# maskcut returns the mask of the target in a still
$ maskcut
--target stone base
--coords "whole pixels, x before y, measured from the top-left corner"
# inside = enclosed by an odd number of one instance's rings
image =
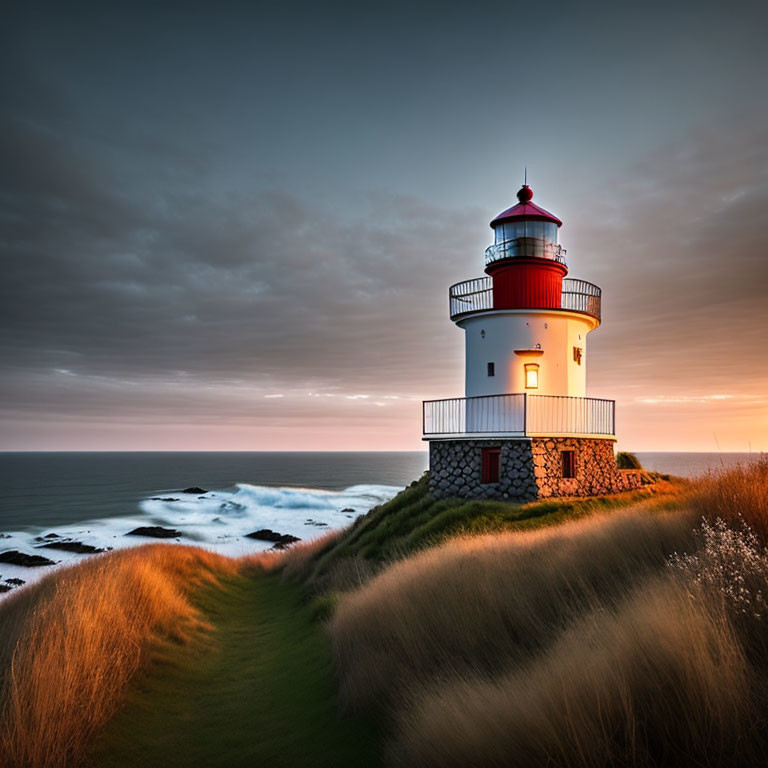
[[[453,497],[526,501],[542,498],[600,495],[631,490],[651,481],[643,470],[619,470],[616,466],[613,440],[590,438],[537,438],[485,440],[430,440],[430,492],[437,498]],[[500,448],[498,482],[482,483],[482,448]],[[561,453],[565,450],[574,450],[575,478],[563,478],[563,463]]]

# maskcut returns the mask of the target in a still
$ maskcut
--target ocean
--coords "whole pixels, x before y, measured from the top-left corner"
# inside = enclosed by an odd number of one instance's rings
[[[80,554],[37,547],[54,539],[75,541],[98,548],[121,548],[155,540],[126,534],[141,525],[171,528],[182,534],[176,540],[235,556],[264,550],[272,544],[245,537],[249,533],[264,528],[306,540],[348,524],[375,505],[387,500],[427,469],[427,452],[282,453],[217,452],[31,453],[0,453],[0,554],[10,550],[43,555],[60,566],[84,557]],[[637,453],[646,469],[688,477],[755,458],[749,454],[681,453]],[[49,571],[50,567],[27,568],[0,562],[0,587],[7,578],[31,579]],[[189,487],[199,487],[203,492],[183,493]]]

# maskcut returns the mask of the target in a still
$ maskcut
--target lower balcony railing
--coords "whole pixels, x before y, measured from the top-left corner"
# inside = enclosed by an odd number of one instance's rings
[[[423,433],[425,438],[474,435],[524,437],[528,436],[589,435],[613,436],[615,432],[615,401],[594,398],[539,395],[520,393],[429,401],[423,402]]]

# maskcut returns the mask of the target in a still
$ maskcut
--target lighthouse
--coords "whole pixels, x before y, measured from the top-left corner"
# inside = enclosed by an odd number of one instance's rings
[[[497,498],[514,500],[618,492],[638,486],[642,482],[638,473],[617,470],[615,459],[615,402],[586,396],[587,338],[601,323],[601,289],[592,283],[570,277],[565,251],[558,242],[563,221],[535,202],[532,188],[525,183],[517,193],[517,203],[492,219],[493,243],[485,250],[485,276],[458,283],[449,289],[450,318],[465,334],[465,397],[423,402],[423,436],[430,444],[430,490],[437,497]]]

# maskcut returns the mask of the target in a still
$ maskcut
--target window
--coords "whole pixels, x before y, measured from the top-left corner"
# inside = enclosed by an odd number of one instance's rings
[[[525,389],[537,389],[539,385],[538,379],[539,371],[539,364],[525,364],[524,368],[525,370]]]
[[[495,228],[495,243],[514,241],[520,237],[538,238],[551,243],[557,243],[558,231],[557,225],[553,222],[531,221],[520,221],[503,223]]]
[[[565,450],[561,452],[562,470],[562,478],[576,478],[575,465],[575,450]]]
[[[499,481],[500,448],[482,448],[482,467],[481,482],[484,484],[491,483],[495,483]]]
[[[490,377],[494,377],[495,375],[495,363],[493,362],[488,362],[487,365],[487,376]]]

